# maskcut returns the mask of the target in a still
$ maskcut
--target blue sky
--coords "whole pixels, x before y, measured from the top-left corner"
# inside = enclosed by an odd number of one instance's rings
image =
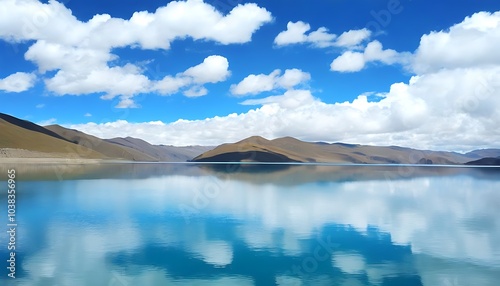
[[[294,136],[304,140],[390,145],[453,150],[467,150],[484,147],[494,147],[500,135],[490,129],[500,122],[500,114],[490,107],[499,105],[499,56],[495,55],[500,48],[500,4],[495,0],[472,1],[359,0],[305,0],[245,1],[232,0],[144,1],[131,0],[119,1],[65,1],[5,0],[0,9],[0,111],[38,123],[57,123],[102,137],[135,136],[157,144],[189,145],[194,144],[217,144],[239,140],[251,135],[260,135],[270,138]]]

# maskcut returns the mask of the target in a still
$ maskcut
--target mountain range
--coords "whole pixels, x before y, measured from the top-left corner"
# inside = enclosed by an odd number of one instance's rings
[[[464,154],[455,152],[420,150],[395,146],[375,146],[339,143],[311,142],[304,142],[292,137],[286,137],[269,140],[259,136],[253,136],[235,143],[229,143],[218,146],[191,146],[181,147],[151,144],[141,139],[129,137],[124,138],[102,139],[73,129],[69,129],[58,125],[51,125],[43,127],[31,122],[0,113],[0,157],[23,158],[68,158],[114,160],[153,162],[291,162],[314,163],[345,163],[368,164],[441,164],[500,165],[500,149],[488,149],[476,150]]]
[[[338,143],[310,142],[304,142],[291,137],[287,137],[269,140],[258,136],[254,136],[235,143],[221,145],[196,157],[192,161],[201,162],[253,161],[262,162],[294,162],[327,163],[331,162],[342,163],[377,164],[462,164],[488,156],[500,155],[500,149],[491,149],[477,150],[464,154],[452,152],[420,150],[395,146],[373,146]]]
[[[212,146],[195,146],[179,147],[160,145],[153,145],[143,140],[129,137],[125,138],[102,139],[73,129],[69,129],[58,125],[40,126],[28,121],[22,120],[6,114],[0,113],[0,157],[43,158],[60,158],[93,159],[158,162],[169,162],[174,161],[185,162],[200,154],[213,148]]]

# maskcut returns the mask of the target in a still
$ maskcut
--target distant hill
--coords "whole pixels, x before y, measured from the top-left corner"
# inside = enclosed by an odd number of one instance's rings
[[[66,157],[100,159],[107,157],[105,155],[83,146],[79,146],[69,141],[52,131],[28,121],[22,120],[0,112],[0,148],[20,149],[45,153],[50,154],[49,157]]]
[[[141,139],[134,138],[130,137],[122,138],[105,139],[104,141],[124,147],[131,148],[149,156],[155,158],[160,161],[181,162],[185,162],[213,148],[212,146],[192,146],[182,147],[159,145],[153,145]]]
[[[74,158],[97,159],[112,159],[151,162],[155,161],[168,162],[293,162],[344,163],[373,164],[456,164],[483,165],[499,165],[500,155],[500,149],[489,149],[477,150],[464,154],[449,152],[419,150],[394,146],[374,146],[340,143],[312,142],[306,142],[290,137],[286,137],[270,140],[257,136],[250,137],[235,143],[223,144],[214,148],[210,146],[194,146],[180,147],[160,145],[153,145],[143,140],[129,137],[123,138],[103,139],[75,130],[56,125],[43,127],[28,121],[19,119],[6,114],[0,113],[0,157],[15,158]]]
[[[195,146],[181,147],[158,145],[153,145],[143,140],[129,137],[125,138],[103,139],[73,129],[69,129],[58,125],[52,125],[43,127],[31,122],[19,119],[9,115],[0,113],[0,157],[23,158],[70,158],[107,159],[133,161],[154,162],[162,161],[167,162],[185,162],[213,148],[209,146]]]
[[[473,161],[471,161],[464,164],[469,165],[474,165],[478,166],[483,165],[488,166],[486,165],[495,166],[500,166],[500,157],[494,158],[488,157]]]
[[[470,157],[461,153],[422,150],[392,146],[385,147],[347,144],[343,143],[305,142],[299,140],[291,137],[287,137],[270,140],[257,136],[253,136],[238,142],[229,144],[223,144],[193,159],[193,161],[201,162],[311,162],[355,163],[364,164],[460,164],[470,161]]]
[[[495,158],[500,156],[500,149],[481,149],[479,150],[475,150],[467,153],[464,155],[472,159],[492,158]]]
[[[102,154],[109,158],[116,159],[120,159],[134,161],[160,161],[157,158],[128,147],[115,144],[108,142],[107,141],[91,135],[86,134],[77,130],[65,128],[59,125],[52,125],[44,127],[47,129],[69,141],[93,150]]]

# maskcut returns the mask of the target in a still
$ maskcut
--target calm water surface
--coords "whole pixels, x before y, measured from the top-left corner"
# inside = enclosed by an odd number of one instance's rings
[[[108,286],[159,285],[423,285],[433,286],[484,285],[497,286],[500,280],[500,169],[482,168],[339,166],[265,166],[158,164],[109,164],[92,166],[0,166],[1,190],[1,222],[7,230],[7,202],[6,183],[7,169],[14,167],[17,172],[17,229],[16,280],[7,277],[7,232],[2,230],[0,237],[1,272],[0,285],[103,285]]]

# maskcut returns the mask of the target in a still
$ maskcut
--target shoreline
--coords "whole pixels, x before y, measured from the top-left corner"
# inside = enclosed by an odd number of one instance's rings
[[[97,159],[75,158],[28,158],[0,157],[0,165],[11,164],[53,164],[76,165],[81,165],[116,164],[177,164],[200,165],[224,165],[228,164],[233,165],[246,165],[250,166],[254,165],[287,165],[292,166],[296,165],[323,166],[356,167],[364,166],[368,167],[372,166],[387,167],[441,167],[464,168],[475,168],[479,167],[494,168],[500,168],[500,166],[494,165],[472,165],[458,164],[454,165],[438,164],[364,164],[350,163],[328,162],[263,162],[203,162],[187,161],[183,162],[179,161],[152,162],[146,161],[134,161],[115,159]]]
[[[10,157],[6,158],[0,158],[0,164],[100,164],[107,161],[111,161],[112,160],[96,159],[74,158],[17,158]]]

